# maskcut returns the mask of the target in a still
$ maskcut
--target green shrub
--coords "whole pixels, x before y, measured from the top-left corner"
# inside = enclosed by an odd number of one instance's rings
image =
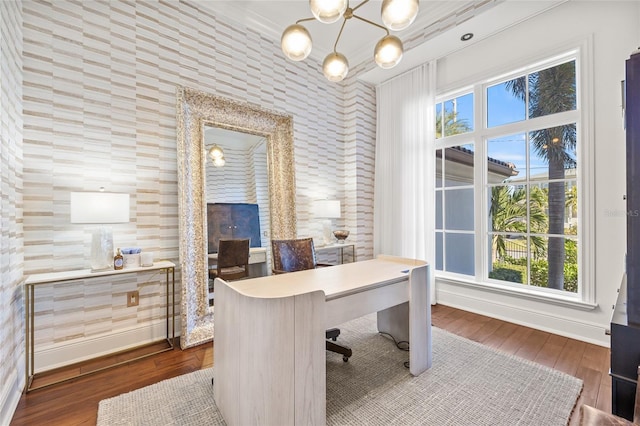
[[[493,270],[489,272],[489,278],[505,281],[519,283],[523,283],[524,277],[526,277],[526,268],[519,265],[510,264],[505,262],[497,262],[493,264]]]
[[[547,260],[536,260],[531,262],[531,285],[541,287],[548,287],[548,264]]]

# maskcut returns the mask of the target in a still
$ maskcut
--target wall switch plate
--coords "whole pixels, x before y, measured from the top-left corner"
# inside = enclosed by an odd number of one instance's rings
[[[131,307],[140,305],[139,304],[139,292],[137,291],[130,291],[132,292],[127,292],[127,307]]]

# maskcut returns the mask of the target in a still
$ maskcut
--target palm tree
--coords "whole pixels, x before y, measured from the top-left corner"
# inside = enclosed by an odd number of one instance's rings
[[[575,167],[576,161],[572,154],[576,147],[576,124],[570,124],[547,129],[538,130],[530,132],[530,139],[536,153],[548,162],[548,198],[549,234],[564,235],[565,190],[565,183],[553,179],[565,179],[565,169]],[[576,85],[575,60],[528,75],[527,80],[523,77],[509,81],[506,86],[516,96],[524,101],[528,98],[529,118],[533,118],[576,109]],[[549,237],[547,254],[548,260],[548,288],[564,289],[564,265],[565,259],[564,238]]]

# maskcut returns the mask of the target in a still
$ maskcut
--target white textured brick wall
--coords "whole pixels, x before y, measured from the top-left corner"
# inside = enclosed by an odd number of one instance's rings
[[[22,106],[22,17],[20,0],[0,3],[0,342],[0,398],[0,423],[3,423],[3,416],[13,414],[7,412],[21,395],[17,385],[23,381],[24,370],[18,367],[23,364],[24,338],[24,302],[22,296],[23,260],[24,253],[23,236],[23,156],[22,129],[23,125]]]

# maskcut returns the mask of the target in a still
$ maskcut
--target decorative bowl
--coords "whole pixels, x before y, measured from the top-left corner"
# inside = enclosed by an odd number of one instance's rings
[[[346,230],[337,230],[333,231],[333,234],[338,241],[338,243],[344,243],[344,241],[349,235],[350,231]]]

